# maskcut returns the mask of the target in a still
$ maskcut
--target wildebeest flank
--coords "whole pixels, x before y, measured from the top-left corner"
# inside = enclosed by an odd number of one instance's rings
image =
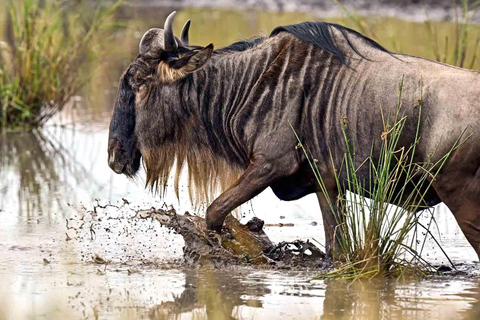
[[[415,57],[388,52],[375,42],[348,28],[323,22],[309,22],[276,28],[269,37],[242,41],[218,50],[211,45],[200,47],[188,45],[188,22],[179,40],[171,30],[174,13],[167,18],[164,29],[152,29],[146,32],[140,43],[139,54],[120,79],[120,88],[110,127],[109,146],[109,165],[115,172],[133,176],[139,168],[142,157],[147,173],[147,184],[154,188],[164,188],[170,171],[177,161],[176,182],[185,163],[188,167],[190,183],[201,194],[210,195],[219,184],[223,191],[208,207],[206,219],[209,228],[219,231],[227,214],[268,187],[282,200],[295,200],[313,192],[317,193],[324,220],[327,249],[331,249],[336,222],[301,150],[296,147],[297,141],[290,126],[289,121],[317,161],[333,203],[338,195],[330,159],[330,151],[337,166],[341,163],[346,150],[340,122],[348,121],[348,135],[356,142],[356,158],[361,161],[369,156],[373,142],[378,151],[383,129],[381,110],[386,114],[397,108],[398,86],[403,75],[402,112],[408,117],[399,146],[409,147],[414,143],[418,116],[417,102],[423,93],[420,135],[415,161],[423,162],[433,156],[435,161],[449,150],[465,128],[476,129],[480,121],[478,73]],[[443,201],[452,211],[465,235],[478,254],[480,250],[480,147],[477,134],[475,134],[451,157],[434,183],[425,201],[430,205]]]

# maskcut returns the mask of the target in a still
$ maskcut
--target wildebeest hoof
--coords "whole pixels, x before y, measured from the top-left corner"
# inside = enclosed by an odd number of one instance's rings
[[[207,230],[212,231],[214,231],[220,234],[222,230],[223,224],[218,224],[214,222],[209,222],[208,220],[206,224],[207,226]]]

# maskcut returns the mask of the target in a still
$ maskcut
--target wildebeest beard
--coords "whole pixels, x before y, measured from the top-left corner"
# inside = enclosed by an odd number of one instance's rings
[[[208,203],[215,198],[216,194],[229,187],[239,178],[240,170],[226,161],[214,155],[214,154],[209,146],[192,143],[192,140],[186,138],[187,134],[183,134],[180,140],[160,144],[155,147],[151,148],[142,149],[143,162],[147,172],[146,183],[153,191],[164,193],[166,189],[169,176],[175,166],[174,181],[174,187],[177,197],[179,196],[179,187],[181,175],[185,164],[187,164],[188,170],[188,189],[191,201],[195,204],[199,204],[204,202]]]

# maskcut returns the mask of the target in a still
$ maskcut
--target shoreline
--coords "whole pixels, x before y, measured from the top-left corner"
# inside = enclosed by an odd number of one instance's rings
[[[140,11],[164,8],[180,9],[193,7],[200,8],[218,8],[234,10],[258,10],[274,12],[283,12],[287,13],[296,12],[307,12],[316,17],[333,17],[344,16],[345,12],[336,4],[331,0],[304,0],[292,2],[291,0],[177,0],[166,0],[161,2],[153,0],[144,0],[142,1],[129,2],[129,7],[133,7],[135,11]],[[344,0],[342,2],[348,10],[353,11],[353,9],[360,15],[376,16],[383,17],[393,17],[409,21],[424,22],[427,18],[427,12],[429,20],[440,21],[455,21],[455,8],[451,0],[428,0],[424,1],[418,0],[379,0],[374,2],[366,0]],[[473,21],[480,21],[480,17],[476,16],[471,19]],[[462,9],[458,6],[460,15]]]

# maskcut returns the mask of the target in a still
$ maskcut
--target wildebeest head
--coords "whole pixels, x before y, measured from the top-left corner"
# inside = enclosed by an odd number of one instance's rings
[[[123,173],[129,177],[133,177],[140,167],[141,157],[138,135],[136,131],[136,114],[148,101],[148,97],[152,86],[172,85],[203,66],[211,56],[213,51],[212,43],[204,48],[188,45],[188,32],[190,24],[190,19],[183,27],[180,39],[173,35],[173,20],[176,12],[172,12],[166,20],[164,29],[152,28],[145,33],[140,42],[138,56],[130,65],[120,79],[118,95],[110,125],[108,147],[108,164],[113,171],[119,174]]]

